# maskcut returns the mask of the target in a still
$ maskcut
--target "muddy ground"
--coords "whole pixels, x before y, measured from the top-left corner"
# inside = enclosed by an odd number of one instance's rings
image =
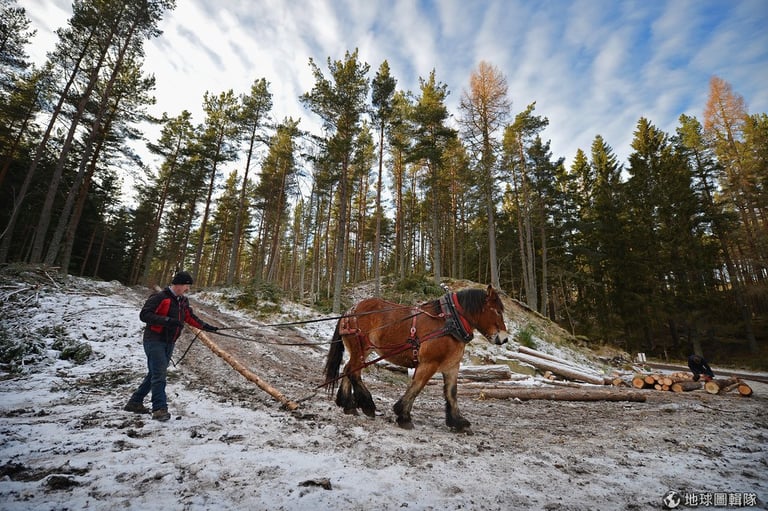
[[[248,331],[228,330],[249,337],[250,341],[210,335],[217,344],[300,407],[290,412],[197,340],[169,375],[170,422],[162,423],[122,411],[122,405],[143,376],[145,361],[140,342],[141,324],[136,317],[147,291],[117,286],[80,293],[69,284],[66,296],[50,292],[31,311],[16,311],[25,325],[59,323],[94,346],[94,356],[82,366],[61,362],[22,375],[3,375],[0,389],[0,509],[102,509],[273,510],[334,509],[591,510],[662,509],[662,497],[673,489],[684,499],[679,508],[765,509],[768,501],[768,384],[750,382],[755,392],[753,397],[644,391],[645,402],[578,402],[481,399],[475,385],[460,384],[459,397],[463,415],[472,422],[472,435],[452,433],[445,425],[441,385],[429,385],[417,399],[413,411],[415,429],[407,431],[397,428],[391,407],[407,387],[408,375],[374,366],[364,376],[378,407],[376,418],[345,415],[320,388],[328,335],[328,327],[272,328],[233,311],[222,312],[214,301],[192,298],[197,314],[215,325],[253,325]],[[175,361],[185,352],[194,336],[186,332],[177,345]],[[2,321],[18,321],[6,315]]]
[[[302,400],[297,411],[287,415],[291,429],[300,434],[289,439],[273,438],[272,445],[320,454],[330,449],[359,452],[361,466],[375,470],[395,464],[406,467],[412,476],[460,497],[456,509],[660,509],[663,494],[676,489],[693,508],[698,495],[706,500],[707,494],[726,493],[734,503],[740,493],[757,499],[757,508],[766,508],[768,489],[768,384],[750,381],[756,395],[743,399],[736,393],[721,396],[709,395],[702,390],[682,394],[644,390],[645,402],[584,402],[493,400],[480,399],[476,383],[459,388],[462,414],[472,422],[472,435],[451,433],[445,425],[441,383],[430,384],[416,401],[413,412],[415,431],[403,431],[396,426],[392,406],[408,385],[408,375],[372,367],[364,377],[377,403],[377,418],[344,415],[323,390],[318,390],[326,346],[279,346],[267,343],[316,343],[324,340],[306,336],[294,329],[267,328],[248,332],[260,342],[250,343],[213,335],[212,339],[291,399]],[[222,398],[247,408],[278,407],[274,400],[243,378],[233,377],[232,368],[200,346],[188,353],[189,383],[214,391]],[[233,319],[207,308],[208,318],[221,324],[233,324]],[[296,444],[295,438],[308,438]]]

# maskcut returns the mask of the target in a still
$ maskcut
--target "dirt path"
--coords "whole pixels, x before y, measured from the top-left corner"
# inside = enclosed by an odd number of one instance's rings
[[[768,483],[763,475],[768,471],[768,385],[755,382],[753,398],[742,398],[737,395],[713,396],[701,391],[679,394],[646,390],[646,403],[479,400],[476,392],[459,391],[462,412],[473,424],[473,436],[452,434],[445,426],[441,385],[429,385],[417,400],[414,409],[415,431],[397,429],[391,407],[407,386],[407,376],[374,367],[364,376],[377,404],[377,417],[345,416],[316,385],[320,382],[326,346],[278,346],[270,342],[317,342],[291,330],[268,328],[249,333],[260,342],[244,342],[213,335],[218,343],[293,400],[306,398],[297,412],[286,414],[286,427],[298,435],[271,438],[272,445],[317,454],[342,451],[359,452],[361,466],[380,469],[394,465],[408,467],[416,477],[429,477],[425,484],[436,484],[467,499],[473,509],[659,509],[662,496],[671,489],[690,495],[727,492],[754,495],[763,507],[768,499]],[[234,372],[226,363],[200,345],[193,347],[183,364],[190,383],[238,406],[278,409],[276,401]],[[205,311],[211,320],[232,324],[238,322],[219,312]]]

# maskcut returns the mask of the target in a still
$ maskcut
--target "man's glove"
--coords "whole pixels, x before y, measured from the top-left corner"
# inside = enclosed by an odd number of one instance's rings
[[[169,327],[182,328],[184,325],[181,321],[175,318],[172,318],[168,317],[166,321],[166,322]]]
[[[204,331],[212,332],[216,332],[220,329],[219,328],[209,324],[205,324],[203,328]]]

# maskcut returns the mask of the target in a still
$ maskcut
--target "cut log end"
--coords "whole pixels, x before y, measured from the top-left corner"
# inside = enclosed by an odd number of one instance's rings
[[[747,384],[743,382],[742,382],[738,384],[737,389],[740,395],[744,397],[748,397],[752,396],[753,392],[752,388]]]
[[[704,385],[705,391],[710,394],[721,394],[726,393],[735,388],[741,382],[734,378],[729,378],[727,379],[716,379],[707,381]]]

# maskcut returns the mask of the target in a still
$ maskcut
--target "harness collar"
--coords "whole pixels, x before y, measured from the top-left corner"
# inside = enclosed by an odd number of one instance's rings
[[[466,343],[470,342],[474,338],[473,327],[465,317],[463,309],[459,303],[456,293],[449,293],[440,298],[440,303],[441,309],[445,316],[445,332],[457,339]]]

